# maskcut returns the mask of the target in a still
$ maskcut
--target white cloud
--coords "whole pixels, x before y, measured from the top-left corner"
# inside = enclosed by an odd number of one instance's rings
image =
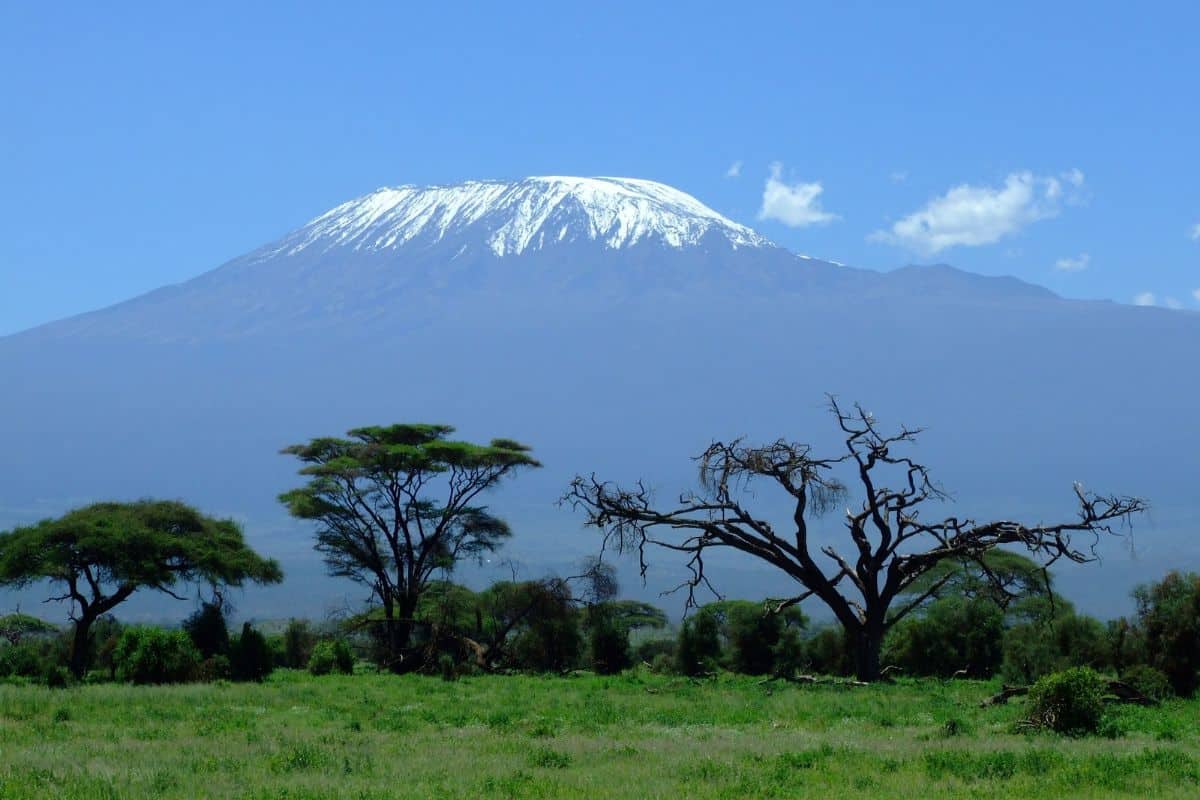
[[[908,177],[908,171],[897,170],[899,171],[893,171],[890,175],[890,180],[894,183],[902,183],[906,181]]]
[[[740,177],[743,165],[743,161],[737,160],[730,165],[725,174],[727,178],[735,178]]]
[[[1200,241],[1200,223],[1196,223],[1191,229],[1189,235],[1192,240],[1196,241]]]
[[[1200,302],[1200,288],[1196,288],[1192,293],[1193,298],[1198,302]]]
[[[1156,304],[1156,296],[1151,292],[1142,292],[1135,296],[1133,301],[1136,306],[1152,306]]]
[[[1034,175],[1030,170],[1009,174],[1001,187],[958,185],[931,201],[923,208],[899,220],[889,230],[872,233],[871,239],[910,248],[931,255],[953,247],[989,245],[1014,234],[1033,222],[1058,216],[1062,203],[1078,196],[1084,180],[1081,171],[1073,170],[1059,177]],[[1071,188],[1064,191],[1064,182]]]
[[[1089,265],[1091,256],[1087,253],[1081,253],[1078,257],[1072,257],[1060,258],[1055,263],[1055,269],[1060,271],[1071,272],[1077,272],[1085,270]]]
[[[770,166],[770,175],[765,183],[761,208],[758,215],[759,220],[773,219],[791,227],[802,227],[825,224],[838,219],[837,215],[826,211],[821,208],[819,197],[823,190],[821,182],[787,184],[781,179],[782,165],[777,162]]]
[[[1182,303],[1177,299],[1173,297],[1165,297],[1163,303],[1167,309],[1177,310],[1182,308]]]

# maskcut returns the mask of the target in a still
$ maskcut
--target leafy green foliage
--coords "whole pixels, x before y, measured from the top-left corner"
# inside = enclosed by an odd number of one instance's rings
[[[277,562],[262,558],[245,544],[240,527],[234,521],[211,518],[180,502],[143,500],[131,503],[97,503],[39,523],[0,534],[0,584],[24,586],[46,579],[59,586],[61,593],[51,599],[71,602],[76,623],[71,660],[72,671],[78,676],[85,674],[90,648],[90,625],[141,588],[170,593],[177,584],[198,582],[216,586],[240,586],[246,582],[275,583],[283,578]]]
[[[155,627],[130,627],[123,632],[117,644],[113,657],[118,680],[138,684],[159,684],[187,682],[196,678],[197,669],[201,661],[201,655],[186,632],[179,630],[167,630]]]
[[[559,581],[546,582],[529,582],[522,586],[523,601],[528,609],[520,624],[508,653],[507,664],[513,668],[543,672],[561,672],[576,666],[583,644],[579,623],[579,617],[571,601],[569,589]]]
[[[1105,681],[1098,673],[1087,667],[1076,667],[1061,672],[1053,673],[1042,678],[1029,690],[1028,703],[1030,714],[1029,721],[1036,726],[1071,735],[1085,735],[1097,732],[1104,712]]]
[[[617,622],[615,611],[606,604],[599,604],[588,608],[587,613],[588,648],[592,667],[598,674],[610,675],[619,673],[630,666],[632,662],[630,649],[628,629]]]
[[[718,668],[721,655],[720,628],[716,615],[705,612],[701,609],[686,619],[680,629],[679,642],[676,653],[677,669],[682,675],[695,676],[713,672]]]
[[[1184,697],[1192,696],[1200,685],[1200,574],[1172,571],[1159,582],[1139,587],[1134,594],[1137,605],[1138,622],[1149,663],[1167,676],[1175,693]]]
[[[1032,620],[1014,625],[1004,633],[1002,673],[1008,681],[1029,684],[1050,673],[1078,666],[1087,666],[1097,669],[1106,669],[1111,663],[1110,639],[1109,632],[1103,624],[1093,618],[1076,613],[1072,605],[1062,598],[1055,598],[1053,611],[1047,609]]]
[[[694,675],[714,671],[719,665],[743,674],[761,674],[794,671],[800,659],[797,650],[799,633],[808,622],[798,607],[790,607],[774,614],[770,603],[735,600],[723,600],[703,605],[689,618],[681,629],[677,659],[679,672]],[[788,642],[782,649],[779,645],[787,634]],[[787,663],[782,665],[778,658],[782,655]]]
[[[851,658],[844,631],[834,626],[822,626],[805,643],[805,656],[808,668],[817,674],[834,675],[848,675],[851,671]]]
[[[885,662],[903,668],[904,674],[949,677],[964,669],[971,678],[989,678],[1000,664],[1002,657],[1003,615],[999,607],[989,599],[976,597],[947,597],[933,602],[916,614],[906,618],[892,628],[885,643],[883,658]]]
[[[281,665],[288,668],[300,669],[310,664],[317,642],[317,638],[309,622],[305,620],[291,619],[284,631]]]
[[[59,668],[65,665],[69,650],[69,643],[62,636],[44,637],[25,638],[18,644],[0,646],[0,678],[21,678],[44,682]]]
[[[1144,664],[1139,664],[1131,667],[1120,674],[1120,679],[1147,697],[1156,700],[1165,700],[1175,695],[1168,677],[1158,669]]]
[[[989,602],[1004,612],[1012,611],[1017,617],[1029,613],[1030,605],[1048,596],[1052,589],[1051,577],[1043,566],[1024,555],[1010,550],[997,548],[984,552],[978,560],[943,560],[911,584],[900,594],[904,598],[925,598],[930,601],[947,598],[969,599]]]
[[[237,681],[261,682],[274,670],[274,658],[265,637],[247,622],[243,626],[241,633],[231,639],[229,655],[231,677]]]
[[[494,550],[512,534],[506,523],[476,503],[481,495],[517,469],[540,466],[526,446],[509,439],[496,439],[486,446],[448,439],[455,429],[447,425],[403,424],[353,429],[343,438],[319,438],[283,449],[306,465],[299,471],[309,482],[279,497],[294,517],[317,522],[316,549],[322,554],[331,575],[349,578],[370,589],[382,612],[382,661],[397,670],[421,663],[419,659],[406,657],[422,598],[435,572],[451,568],[462,559],[475,558]]]
[[[333,641],[328,640],[317,642],[313,648],[307,667],[309,672],[314,675],[325,675],[335,672],[343,674],[349,674],[353,672],[354,662],[353,654],[345,641],[340,639]]]
[[[182,626],[190,638],[205,660],[217,655],[227,655],[230,645],[225,615],[220,602],[204,602],[195,612],[184,621]]]

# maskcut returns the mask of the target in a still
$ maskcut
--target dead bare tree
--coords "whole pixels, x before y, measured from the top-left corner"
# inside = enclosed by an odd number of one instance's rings
[[[1046,567],[1061,559],[1079,563],[1095,560],[1098,538],[1147,507],[1140,497],[1094,495],[1075,485],[1079,516],[1071,522],[1029,525],[1007,519],[982,523],[955,516],[928,522],[921,518],[922,507],[949,499],[931,479],[926,466],[899,452],[922,432],[904,427],[891,435],[881,432],[874,417],[858,405],[846,410],[831,396],[828,405],[844,436],[845,453],[818,458],[808,445],[780,440],[762,447],[747,447],[739,440],[714,443],[698,457],[700,491],[683,493],[674,507],[660,510],[643,482],[628,489],[590,477],[575,477],[562,501],[586,512],[588,524],[603,531],[602,551],[636,552],[644,577],[648,551],[655,548],[685,554],[690,577],[676,589],[686,590],[688,606],[694,605],[696,588],[713,589],[705,573],[705,556],[712,550],[727,548],[752,556],[792,577],[803,591],[773,605],[774,614],[814,596],[830,608],[845,631],[859,681],[880,678],[880,651],[886,630],[935,594],[952,572],[893,609],[897,596],[944,560],[976,561],[987,575],[983,555],[1004,544],[1022,547]],[[832,545],[816,545],[810,527],[811,520],[836,507],[850,492],[834,473],[842,469],[854,474],[865,498],[857,511],[846,508],[844,526],[852,547],[849,558]],[[793,530],[783,533],[742,505],[752,481],[770,481],[789,495]]]

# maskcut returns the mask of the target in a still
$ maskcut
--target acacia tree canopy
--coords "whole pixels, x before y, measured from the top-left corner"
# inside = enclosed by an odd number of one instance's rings
[[[102,502],[69,512],[63,516],[0,534],[0,584],[23,586],[46,580],[62,589],[49,600],[69,602],[75,627],[70,668],[79,677],[86,671],[88,633],[93,622],[140,589],[152,589],[183,600],[173,589],[181,584],[202,583],[217,587],[242,585],[247,581],[265,584],[282,581],[282,573],[276,561],[261,557],[245,544],[240,527],[232,520],[211,518],[180,502],[144,500],[130,503]]]
[[[300,471],[309,483],[279,496],[292,515],[317,522],[316,548],[323,556],[331,575],[349,578],[367,587],[383,609],[391,669],[406,670],[419,666],[406,657],[419,600],[437,570],[452,568],[458,561],[495,550],[512,533],[506,523],[477,503],[481,495],[520,468],[540,466],[526,446],[510,439],[494,439],[486,446],[448,439],[455,429],[448,425],[401,424],[353,429],[343,438],[319,438],[283,449],[306,465]]]
[[[880,678],[879,652],[887,629],[937,593],[955,573],[950,570],[913,597],[900,595],[945,561],[980,562],[997,547],[1011,545],[1023,549],[1045,568],[1060,559],[1083,563],[1094,559],[1093,548],[1100,535],[1146,507],[1141,498],[1092,495],[1076,484],[1077,518],[1068,522],[1030,525],[1008,519],[983,522],[956,516],[924,519],[921,512],[949,498],[932,480],[927,467],[901,452],[921,431],[902,427],[895,433],[883,433],[873,416],[858,406],[846,410],[831,396],[830,410],[843,434],[843,452],[819,457],[809,445],[782,440],[754,448],[739,441],[714,443],[699,456],[700,490],[682,494],[677,503],[660,507],[644,484],[624,488],[592,477],[575,477],[563,500],[586,513],[587,523],[603,531],[603,548],[637,552],[644,575],[650,549],[683,553],[691,576],[684,583],[691,606],[697,587],[712,588],[705,573],[705,557],[714,551],[735,549],[788,574],[799,585],[797,594],[774,605],[775,614],[814,596],[829,607],[846,633],[855,658],[855,672],[862,681]],[[843,470],[854,476],[863,497],[857,510],[846,508],[842,539],[848,548],[818,543],[811,528],[815,518],[837,506],[850,492],[837,475]],[[790,530],[778,530],[766,516],[752,512],[745,502],[754,500],[751,483],[765,483],[781,490],[791,506]]]

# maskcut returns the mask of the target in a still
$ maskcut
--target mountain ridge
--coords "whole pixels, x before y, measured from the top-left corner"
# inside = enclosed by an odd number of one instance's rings
[[[1177,356],[1200,348],[1200,315],[1060,298],[1041,286],[934,265],[881,273],[803,257],[777,246],[738,246],[713,229],[676,248],[646,235],[614,249],[590,234],[500,255],[487,246],[487,227],[375,250],[339,244],[296,251],[260,248],[192,279],[98,311],[0,339],[0,437],[11,465],[0,488],[0,520],[25,521],[99,498],[176,497],[244,521],[255,548],[280,559],[304,590],[251,594],[238,605],[250,615],[318,613],[340,584],[322,577],[307,528],[286,517],[273,499],[296,483],[295,465],[278,455],[283,446],[367,424],[448,419],[470,440],[507,436],[530,443],[545,466],[487,499],[520,533],[506,551],[534,573],[567,570],[597,543],[577,531],[579,520],[555,504],[573,473],[626,481],[645,478],[671,497],[695,484],[690,459],[715,437],[807,441],[827,452],[840,445],[820,404],[826,392],[866,403],[887,423],[929,426],[918,451],[962,502],[966,513],[1035,521],[1072,512],[1071,484],[1150,497],[1155,512],[1139,530],[1137,561],[1109,544],[1103,583],[1084,575],[1077,596],[1087,610],[1123,614],[1129,586],[1200,557],[1188,532],[1199,526],[1190,477],[1200,473],[1200,428],[1176,424],[1190,416],[1200,381]],[[733,563],[724,591],[742,596],[787,596],[786,580]],[[625,577],[647,600],[680,580],[666,568],[642,591],[634,574]],[[818,526],[836,537],[837,519]]]

